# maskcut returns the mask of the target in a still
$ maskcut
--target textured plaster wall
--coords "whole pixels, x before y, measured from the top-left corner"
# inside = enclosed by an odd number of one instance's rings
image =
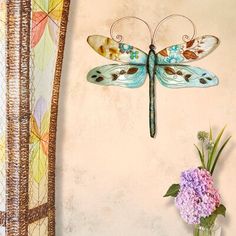
[[[178,181],[180,172],[185,169],[196,166],[199,162],[193,144],[196,140],[196,134],[199,129],[208,129],[210,123],[217,132],[224,124],[228,124],[227,132],[234,136],[221,162],[215,178],[228,211],[226,220],[221,220],[224,229],[223,236],[236,236],[236,184],[235,180],[236,152],[235,144],[236,140],[236,65],[235,61],[236,49],[236,0],[208,0],[201,1],[191,0],[104,0],[72,0],[61,91],[57,148],[57,236],[66,236],[178,236],[191,235],[190,229],[181,220],[171,200],[163,199],[162,196],[170,184]],[[140,88],[132,90],[116,87],[101,87],[86,82],[86,74],[93,67],[111,62],[95,53],[86,42],[87,36],[91,34],[109,35],[109,27],[115,19],[128,15],[136,15],[148,21],[152,27],[165,16],[175,13],[184,14],[196,23],[198,35],[211,34],[218,36],[221,40],[219,48],[207,57],[192,64],[205,68],[217,74],[220,79],[220,86],[207,89],[187,89],[173,90],[162,87],[158,82],[156,89],[157,93],[158,134],[156,139],[149,138],[148,123],[148,81]],[[191,33],[190,25],[184,21],[176,19],[164,24],[159,35],[157,48],[160,49],[171,44],[181,42],[181,36],[186,33]],[[120,29],[126,37],[126,41],[147,51],[150,40],[147,30],[141,23],[134,22],[123,24]]]

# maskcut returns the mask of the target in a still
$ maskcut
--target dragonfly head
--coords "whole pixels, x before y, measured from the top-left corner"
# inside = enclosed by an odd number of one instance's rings
[[[155,45],[152,44],[149,46],[150,50],[155,50],[156,49]]]

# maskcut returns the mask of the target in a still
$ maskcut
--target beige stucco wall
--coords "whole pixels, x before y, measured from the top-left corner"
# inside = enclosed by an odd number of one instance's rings
[[[61,91],[57,147],[57,236],[71,236],[178,236],[191,235],[189,229],[181,220],[171,200],[163,199],[162,196],[171,183],[177,182],[181,171],[191,167],[197,166],[199,162],[193,144],[196,140],[197,130],[208,129],[210,123],[217,132],[224,124],[228,124],[227,133],[234,136],[223,158],[215,178],[228,211],[226,219],[221,221],[226,236],[236,235],[236,184],[235,180],[236,152],[236,82],[236,0],[207,0],[201,1],[187,0],[72,0]],[[109,35],[109,27],[115,19],[128,15],[136,15],[148,21],[152,27],[165,16],[174,13],[185,14],[196,23],[198,35],[211,34],[218,36],[221,41],[220,47],[209,56],[192,64],[205,68],[217,74],[220,79],[220,86],[207,89],[185,89],[173,90],[162,87],[158,82],[156,89],[157,95],[158,134],[155,140],[149,137],[148,124],[148,81],[140,88],[132,90],[116,87],[103,87],[88,83],[86,79],[87,71],[96,66],[111,63],[94,52],[85,41],[89,34]],[[181,35],[191,32],[190,25],[181,20],[175,19],[165,24],[161,29],[157,46],[159,49],[172,44],[181,42]],[[121,26],[122,31],[126,37],[126,41],[144,50],[148,50],[150,40],[147,30],[139,23],[132,22]]]

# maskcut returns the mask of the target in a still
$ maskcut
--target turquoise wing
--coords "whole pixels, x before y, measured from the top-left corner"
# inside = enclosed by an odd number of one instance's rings
[[[175,45],[168,47],[157,53],[157,64],[174,64],[185,63],[201,59],[203,58],[212,52],[219,44],[219,40],[217,37],[209,35],[204,35],[206,36],[199,37],[190,41],[186,43]]]
[[[212,73],[201,68],[189,66],[187,65],[181,65],[171,66],[173,65],[159,66],[157,64],[156,70],[156,74],[157,78],[163,86],[170,88],[182,88],[195,87],[199,87],[204,88],[218,85],[219,81],[217,77],[217,76]]]
[[[142,65],[122,64],[124,65],[114,64],[109,64],[111,65],[106,65],[94,68],[88,73],[87,78],[88,81],[99,85],[110,86],[110,85],[131,88],[136,88],[142,86],[145,80],[147,73],[147,71],[146,66]]]
[[[103,36],[97,35],[93,35],[88,37],[87,41],[88,43],[98,54],[111,60],[128,63],[135,64],[146,64],[147,60],[147,54],[141,50],[130,45],[123,43],[119,43],[110,38]]]

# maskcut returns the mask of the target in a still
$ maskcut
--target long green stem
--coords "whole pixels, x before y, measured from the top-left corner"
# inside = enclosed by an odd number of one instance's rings
[[[224,143],[221,147],[216,156],[212,166],[212,169],[210,171],[212,175],[214,171],[219,158],[224,148],[228,142],[231,138],[231,135]]]
[[[215,154],[219,143],[222,136],[226,127],[227,126],[225,126],[218,135],[216,139],[213,147],[211,151],[210,156],[208,160],[207,166],[207,170],[209,170],[210,171],[212,166],[212,162],[214,161]]]
[[[204,146],[203,141],[201,146],[202,148],[202,154],[203,164],[204,162],[203,169],[205,166],[205,159]]]
[[[199,227],[197,224],[194,229],[194,236],[200,236],[200,233],[199,230],[200,232]]]
[[[198,152],[202,165],[203,168],[207,168],[205,166],[204,159],[200,150],[197,145],[194,144],[194,145],[196,148]]]

